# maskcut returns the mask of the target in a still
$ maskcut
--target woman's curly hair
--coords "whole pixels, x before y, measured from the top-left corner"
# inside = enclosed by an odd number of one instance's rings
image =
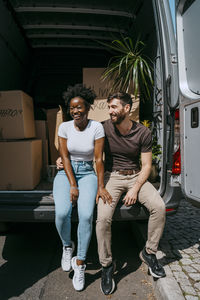
[[[65,100],[65,104],[67,108],[69,107],[69,103],[71,99],[76,97],[80,97],[83,99],[84,99],[86,106],[90,107],[94,102],[95,98],[97,97],[94,91],[90,88],[86,88],[86,86],[82,84],[76,84],[73,86],[68,86],[67,91],[66,90],[63,94],[63,99]]]

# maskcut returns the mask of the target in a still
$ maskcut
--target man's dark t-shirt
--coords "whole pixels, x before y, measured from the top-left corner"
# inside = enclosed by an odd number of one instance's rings
[[[128,135],[122,135],[119,131],[110,120],[106,120],[103,124],[105,132],[105,171],[130,170],[128,169],[136,170],[140,169],[139,162],[140,152],[150,152],[152,149],[152,142],[151,131],[146,127],[140,123],[134,121],[131,129]]]

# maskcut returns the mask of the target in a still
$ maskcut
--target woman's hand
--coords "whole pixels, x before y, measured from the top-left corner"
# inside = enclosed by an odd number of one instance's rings
[[[72,186],[70,188],[70,200],[74,206],[75,205],[76,205],[78,199],[79,193],[78,187]]]
[[[103,187],[99,187],[101,188],[98,188],[96,199],[96,203],[98,203],[100,197],[102,199],[104,203],[108,202],[108,204],[111,204],[112,202],[112,198],[108,191]]]

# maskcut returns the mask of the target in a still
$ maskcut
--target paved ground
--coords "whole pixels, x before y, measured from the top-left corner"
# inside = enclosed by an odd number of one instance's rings
[[[116,300],[155,300],[152,284],[146,271],[139,258],[139,250],[133,236],[129,222],[114,222],[113,227],[113,252],[117,262],[117,269],[115,273],[116,288],[114,293],[108,296],[103,295],[100,290],[100,286],[101,268],[98,262],[96,239],[95,232],[93,234],[88,254],[86,274],[86,284],[85,289],[81,292],[77,292],[73,289],[72,282],[73,272],[62,272],[60,264],[62,249],[60,240],[53,224],[15,224],[7,234],[0,234],[0,300],[48,300],[105,300],[109,299]],[[76,243],[76,226],[73,223],[72,237]]]
[[[200,300],[200,209],[194,207],[185,200],[183,199],[176,215],[168,216],[163,236],[160,243],[160,250],[157,256],[160,258],[160,262],[165,266],[167,277],[153,282],[155,288],[155,292],[158,300],[164,299],[165,300],[181,300],[185,299],[190,300]]]
[[[138,253],[141,248],[140,245],[136,248],[136,242],[137,238],[133,238],[129,223],[118,224],[114,224],[113,245],[118,245],[120,242],[120,247],[115,247],[115,256],[118,262],[115,276],[117,288],[114,294],[110,296],[110,299],[117,300],[129,299],[146,300],[151,300],[155,299],[151,284],[153,284],[157,300],[200,300],[200,210],[194,207],[183,199],[176,215],[168,216],[163,236],[160,243],[160,250],[158,253],[159,260],[164,266],[168,277],[153,281],[152,276],[147,276],[146,267],[138,258]],[[53,224],[21,224],[12,231],[7,234],[0,235],[0,249],[2,256],[0,254],[0,300],[14,299],[27,300],[63,299],[74,300],[82,299],[93,300],[94,298],[103,300],[109,298],[102,295],[99,288],[100,280],[100,266],[97,261],[96,237],[94,233],[89,251],[88,265],[86,275],[87,284],[85,290],[80,293],[74,291],[71,284],[72,272],[68,273],[63,272],[60,267],[61,247],[55,228]],[[134,222],[132,227],[134,231],[134,235],[139,232]],[[138,226],[142,227],[142,223]],[[143,225],[144,229],[147,225]],[[141,235],[138,235],[139,240]]]

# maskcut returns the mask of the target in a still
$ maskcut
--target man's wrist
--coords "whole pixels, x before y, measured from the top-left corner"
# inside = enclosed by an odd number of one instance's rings
[[[134,185],[135,188],[139,191],[139,190],[143,184],[143,182],[137,180]]]

